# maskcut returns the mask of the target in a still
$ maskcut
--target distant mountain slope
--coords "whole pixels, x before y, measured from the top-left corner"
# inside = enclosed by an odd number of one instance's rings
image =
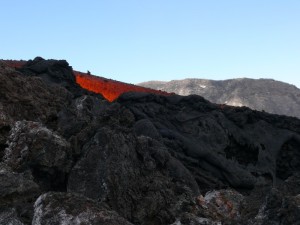
[[[226,104],[236,106],[246,106],[260,111],[263,110],[270,113],[292,116],[300,118],[300,89],[292,85],[270,79],[254,79],[242,78],[240,79],[234,79],[219,81],[200,79],[194,79],[174,80],[169,82],[155,81],[144,82],[139,84],[139,85],[150,88],[164,90],[162,91],[173,92],[180,95],[189,95],[193,94],[200,95],[212,102],[222,104]]]

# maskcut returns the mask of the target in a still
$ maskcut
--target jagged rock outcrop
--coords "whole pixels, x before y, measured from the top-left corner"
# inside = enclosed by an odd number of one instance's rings
[[[1,162],[0,165],[0,220],[0,224],[17,224],[15,225],[24,224],[30,224],[32,219],[33,211],[33,207],[32,203],[41,193],[38,185],[34,181],[32,174],[28,171],[23,172],[19,173],[14,171],[7,165]],[[21,218],[17,217],[21,214]]]
[[[292,116],[300,118],[300,89],[292,85],[270,79],[254,79],[243,78],[239,79],[232,79],[219,81],[200,79],[195,79],[173,80],[169,82],[155,81],[151,81],[140,83],[139,85],[146,87],[175,93],[183,96],[194,94],[202,96],[212,102],[220,104],[225,104],[235,106],[246,106],[259,111],[265,111],[271,113]]]
[[[53,190],[59,190],[62,182],[66,179],[65,175],[70,172],[72,161],[72,155],[70,145],[66,140],[52,131],[42,125],[41,123],[29,121],[17,121],[12,127],[7,142],[8,147],[5,150],[3,161],[15,171],[25,171],[28,169],[32,171],[34,176],[42,188],[46,190],[48,189]]]
[[[84,224],[89,225],[97,225],[101,224],[106,225],[133,225],[127,221],[123,218],[119,216],[116,212],[108,210],[107,207],[103,206],[92,200],[76,194],[70,193],[53,192],[49,192],[40,196],[36,201],[34,205],[34,215],[33,219],[32,224],[39,225],[56,225],[60,224],[67,225],[80,225]]]
[[[274,115],[245,108],[213,104],[199,96],[162,96],[146,93],[125,93],[111,104],[100,95],[85,90],[78,86],[72,77],[72,69],[65,61],[47,60],[36,58],[16,70],[2,63],[0,67],[0,176],[2,181],[0,185],[0,224],[112,224],[160,225],[171,224],[176,225],[209,224],[214,225],[239,224],[243,225],[274,224],[298,224],[298,215],[300,187],[300,120],[291,117]]]

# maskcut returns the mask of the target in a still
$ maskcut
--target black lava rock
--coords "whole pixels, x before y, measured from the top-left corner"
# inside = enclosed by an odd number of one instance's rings
[[[245,107],[232,107],[213,104],[199,96],[162,96],[144,93],[125,93],[117,101],[110,103],[101,96],[82,89],[76,84],[72,69],[66,61],[48,60],[36,58],[17,70],[11,69],[2,63],[0,67],[0,175],[1,179],[0,192],[0,224],[139,224],[144,225],[191,224],[299,224],[300,164],[300,120],[291,117],[275,115],[251,110]]]

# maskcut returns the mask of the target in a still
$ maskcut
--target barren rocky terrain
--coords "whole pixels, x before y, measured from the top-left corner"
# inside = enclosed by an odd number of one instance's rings
[[[184,96],[174,95],[168,96],[150,93],[126,92],[110,103],[101,95],[85,89],[78,85],[72,69],[65,60],[47,60],[36,58],[25,63],[16,69],[4,62],[0,63],[0,224],[23,225],[94,225],[98,224],[113,225],[121,224],[152,225],[283,225],[300,224],[300,120],[292,117],[276,115],[252,110],[246,107],[237,107],[214,104],[197,95]]]

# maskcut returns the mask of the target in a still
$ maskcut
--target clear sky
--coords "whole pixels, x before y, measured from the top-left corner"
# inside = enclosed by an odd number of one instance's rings
[[[151,80],[169,80],[187,78],[202,78],[219,80],[239,77],[260,78],[271,78],[291,83],[300,87],[300,0],[93,0],[0,0],[0,59],[31,59],[38,55],[45,58],[66,59],[73,68],[84,72],[90,70],[92,74],[131,83],[135,83]]]

